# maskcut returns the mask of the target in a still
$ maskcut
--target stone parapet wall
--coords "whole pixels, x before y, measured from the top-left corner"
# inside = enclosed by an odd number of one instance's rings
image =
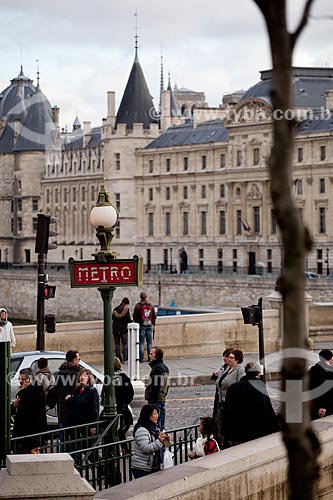
[[[226,347],[233,346],[241,349],[246,353],[258,351],[258,328],[251,325],[244,325],[241,312],[231,312],[229,313],[213,313],[177,316],[169,316],[157,318],[154,343],[163,346],[167,358],[178,357],[184,353],[188,356],[215,355],[222,352]],[[57,325],[55,334],[45,334],[45,350],[57,350],[66,351],[70,349],[78,350],[83,359],[92,363],[102,363],[104,358],[103,321],[64,323]],[[265,310],[264,314],[265,348],[267,353],[276,351],[277,347],[278,324],[279,318],[277,310]],[[36,327],[32,325],[14,327],[18,346],[12,352],[36,350]]]
[[[149,499],[170,500],[191,500],[199,498],[203,500],[287,500],[287,471],[288,463],[286,451],[281,438],[281,433],[262,438],[227,449],[215,454],[200,458],[137,480],[95,494],[95,499],[120,499],[145,500]],[[322,451],[320,457],[320,478],[317,483],[317,489],[316,500],[331,500],[333,496],[333,483],[332,478],[333,456],[331,451],[333,444],[333,417],[327,417],[313,423],[322,445]]]

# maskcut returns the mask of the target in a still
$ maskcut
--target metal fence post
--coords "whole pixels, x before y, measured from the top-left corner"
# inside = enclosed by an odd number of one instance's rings
[[[129,371],[128,373],[131,380],[140,380],[139,365],[139,334],[140,324],[132,322],[127,325],[128,331],[128,348],[129,346],[128,355]]]
[[[10,365],[10,342],[0,342],[0,409],[0,463],[4,463],[6,455],[10,454],[10,385],[9,381]]]

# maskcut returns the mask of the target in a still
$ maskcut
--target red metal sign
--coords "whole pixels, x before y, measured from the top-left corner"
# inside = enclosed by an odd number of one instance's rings
[[[109,262],[103,263],[95,261],[74,261],[73,259],[69,259],[71,278],[71,287],[90,287],[113,286],[127,286],[142,285],[142,258],[136,258],[134,259],[127,259],[121,260],[115,259]]]

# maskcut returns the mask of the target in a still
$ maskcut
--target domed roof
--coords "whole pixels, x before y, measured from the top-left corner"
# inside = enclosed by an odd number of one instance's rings
[[[311,67],[307,68],[295,67],[292,70],[292,82],[294,106],[298,108],[316,108],[325,107],[326,95],[327,90],[333,89],[333,68],[315,68]],[[270,97],[272,82],[272,70],[261,71],[261,80],[246,91],[242,99],[246,99],[252,97],[256,97],[264,99],[269,102],[272,102]]]
[[[22,117],[20,116],[25,113],[24,99],[35,92],[36,88],[30,78],[24,75],[22,66],[19,74],[16,78],[12,79],[10,85],[0,93],[0,119],[7,117],[8,120]]]

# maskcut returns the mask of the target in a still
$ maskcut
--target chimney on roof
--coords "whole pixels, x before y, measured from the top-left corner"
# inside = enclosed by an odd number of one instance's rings
[[[110,118],[111,120],[115,120],[116,113],[115,112],[115,92],[113,91],[108,91],[107,94],[107,118]]]
[[[326,109],[332,111],[333,111],[333,90],[327,90],[326,93]]]
[[[83,138],[83,147],[85,148],[88,144],[91,138],[91,121],[84,121]]]

